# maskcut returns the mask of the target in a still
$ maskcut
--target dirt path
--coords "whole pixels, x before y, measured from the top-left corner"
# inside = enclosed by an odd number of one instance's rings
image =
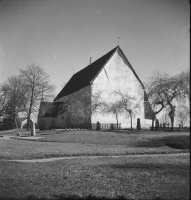
[[[18,137],[20,136],[16,136],[8,135],[10,136],[6,135],[2,135],[4,136],[0,136],[0,139],[5,140],[19,140],[17,139],[22,140],[37,140],[42,138],[44,137],[34,136],[24,136]]]
[[[148,157],[165,156],[188,156],[191,154],[189,153],[170,153],[168,154],[145,154],[139,155],[141,154],[137,155],[119,155],[103,156],[75,156],[65,157],[49,158],[38,159],[26,160],[0,160],[1,161],[14,162],[18,162],[33,163],[50,162],[61,160],[76,159],[88,159],[105,158],[112,158],[127,157],[125,158],[130,157]]]

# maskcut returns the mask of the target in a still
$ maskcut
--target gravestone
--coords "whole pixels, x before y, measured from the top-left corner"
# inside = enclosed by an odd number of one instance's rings
[[[111,130],[114,130],[114,124],[111,124]]]
[[[155,130],[158,130],[159,126],[159,121],[160,120],[156,119]]]
[[[166,124],[167,123],[163,123],[163,132],[165,130]]]
[[[140,118],[137,118],[137,130],[141,130]]]
[[[98,121],[96,125],[96,130],[100,130],[100,123]]]

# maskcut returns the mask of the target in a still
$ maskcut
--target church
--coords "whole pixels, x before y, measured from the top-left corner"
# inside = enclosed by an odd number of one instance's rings
[[[72,76],[68,82],[57,95],[52,103],[48,102],[41,102],[38,119],[38,127],[54,128],[80,128],[81,125],[86,123],[95,124],[98,122],[102,124],[116,124],[116,117],[111,113],[106,113],[101,111],[93,112],[85,117],[75,117],[70,115],[67,111],[63,109],[63,104],[66,100],[75,103],[72,99],[77,99],[78,101],[83,101],[85,95],[87,109],[93,107],[93,104],[103,102],[106,104],[110,104],[116,102],[122,97],[118,94],[128,95],[134,99],[133,105],[139,105],[135,112],[131,122],[129,116],[125,113],[119,113],[118,120],[122,128],[130,128],[132,122],[133,129],[137,127],[137,120],[139,117],[142,128],[150,128],[152,120],[152,110],[146,95],[145,89],[143,84],[123,52],[119,45],[113,49]]]

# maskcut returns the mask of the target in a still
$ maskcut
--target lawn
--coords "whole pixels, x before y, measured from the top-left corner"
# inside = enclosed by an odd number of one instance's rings
[[[113,145],[118,145],[135,146],[139,143],[143,142],[147,142],[151,143],[154,140],[158,141],[162,138],[167,138],[168,136],[168,140],[171,140],[171,138],[184,138],[182,139],[186,142],[187,141],[185,138],[189,139],[190,135],[189,136],[189,132],[153,132],[149,131],[145,132],[133,131],[115,131],[111,132],[91,131],[54,131],[50,132],[41,133],[38,135],[44,136],[44,138],[40,139],[42,141],[66,143],[71,143],[92,144]],[[157,143],[156,141],[155,144]]]
[[[5,133],[13,136],[14,140],[7,140],[0,136],[0,199],[42,199],[85,198],[93,198],[118,199],[122,198],[131,199],[189,199],[189,187],[190,175],[189,166],[190,168],[189,156],[182,154],[190,151],[190,137],[189,133],[145,132],[115,132],[81,131],[47,131],[37,133],[38,140],[24,140],[28,138],[16,136],[16,133]],[[35,162],[31,163],[11,161],[19,159],[24,160],[57,157],[62,157],[64,156],[77,156],[77,158],[59,160],[51,162]],[[157,156],[150,156],[128,157],[127,154],[160,154]],[[90,157],[94,155],[126,155],[123,157]],[[181,151],[182,155],[168,155],[168,153],[176,153]],[[27,136],[28,132],[21,132]],[[87,156],[91,156],[79,158],[81,156]]]
[[[0,161],[0,170],[1,174],[0,179],[0,198],[9,199],[63,199],[67,197],[71,199],[78,198],[97,198],[113,199],[117,198],[136,199],[182,199],[189,199],[189,156],[185,156],[169,156],[147,157],[134,157],[112,158],[90,158],[63,160],[46,163],[22,163],[6,161]]]
[[[47,132],[43,132],[36,135],[42,137],[37,141],[19,140],[26,137],[22,137],[14,136],[15,140],[0,140],[0,159],[25,159],[46,158],[53,157],[70,156],[93,155],[116,155],[139,154],[144,154],[165,153],[188,152],[190,147],[189,133],[181,133],[181,137],[179,133],[149,133],[145,132],[131,133],[107,132],[85,131],[65,131],[57,133],[56,131],[51,131]],[[184,146],[181,148],[174,148],[168,144],[173,141],[177,143],[180,143]]]

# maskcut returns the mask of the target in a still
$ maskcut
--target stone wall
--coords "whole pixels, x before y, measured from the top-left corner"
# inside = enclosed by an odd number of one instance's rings
[[[38,123],[38,126],[40,130],[48,130],[52,129],[57,128],[56,125],[56,118],[54,117],[43,117],[43,119],[42,117]]]
[[[56,121],[56,127],[63,128],[79,127],[80,124],[83,124],[91,121],[91,119],[85,119],[76,117],[72,117],[72,118],[66,113],[61,113],[63,114],[58,114],[55,121]],[[87,87],[81,89],[69,95],[58,100],[57,101],[57,102],[61,102],[64,101],[65,98],[75,98],[81,101],[83,101],[84,95],[85,95],[89,98],[91,98],[91,86],[87,86]],[[89,101],[89,105],[91,103],[90,99]]]

